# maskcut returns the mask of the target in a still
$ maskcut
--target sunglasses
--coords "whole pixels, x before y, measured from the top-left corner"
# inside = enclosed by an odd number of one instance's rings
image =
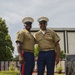
[[[39,24],[43,25],[41,24],[47,24],[45,22],[43,22]]]

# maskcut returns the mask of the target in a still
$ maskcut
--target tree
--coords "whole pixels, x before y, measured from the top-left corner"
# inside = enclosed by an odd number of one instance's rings
[[[19,60],[19,56],[17,55],[15,55],[15,58],[14,56],[13,61],[17,60],[15,61]]]
[[[13,48],[12,43],[10,35],[8,33],[8,28],[5,22],[6,21],[1,18],[0,19],[0,60],[11,60],[13,57],[12,53],[14,52],[14,46]]]

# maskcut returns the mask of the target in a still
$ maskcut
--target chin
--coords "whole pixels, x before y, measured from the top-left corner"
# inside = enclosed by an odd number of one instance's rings
[[[47,30],[44,28],[42,28],[42,30]]]

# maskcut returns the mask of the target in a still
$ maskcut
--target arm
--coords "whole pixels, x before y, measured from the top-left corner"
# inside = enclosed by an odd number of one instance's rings
[[[55,45],[56,49],[56,57],[55,62],[56,60],[56,66],[59,62],[60,54],[60,45],[58,41]]]
[[[56,60],[55,58],[56,64],[55,62],[56,66],[59,62],[60,52],[60,43],[59,45],[60,38],[53,30],[53,40],[54,38],[53,42],[55,43],[55,48],[56,56]]]
[[[17,46],[17,49],[19,57],[19,61],[22,65],[23,61],[22,50],[22,43],[20,42],[16,42]]]
[[[17,46],[18,55],[19,53],[21,56],[22,52],[22,43],[20,42],[16,42]]]
[[[35,44],[37,44],[36,35],[35,34],[33,35],[35,42]]]

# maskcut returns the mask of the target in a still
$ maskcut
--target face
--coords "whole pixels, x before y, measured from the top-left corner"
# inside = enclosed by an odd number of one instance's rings
[[[32,27],[32,24],[25,24],[25,27],[29,32]]]
[[[45,22],[41,23],[39,23],[40,27],[40,29],[44,31],[45,30],[46,30],[47,23]]]

